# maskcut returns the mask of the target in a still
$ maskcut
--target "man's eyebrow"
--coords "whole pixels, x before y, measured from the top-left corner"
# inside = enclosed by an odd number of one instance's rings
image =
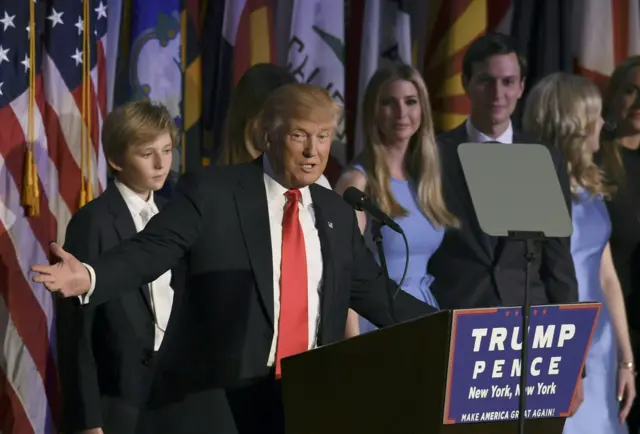
[[[298,131],[303,132],[307,134],[314,134],[303,127],[299,126],[295,126],[290,129],[290,133]],[[328,125],[326,126],[318,128],[318,132],[321,132],[333,130],[333,126]]]
[[[303,132],[308,134],[309,132],[303,127],[298,126],[294,126],[290,128],[290,133],[297,132]]]
[[[518,78],[518,76],[517,74],[513,74],[500,77],[497,77],[491,74],[482,72],[477,74],[478,77],[483,78],[501,79]]]

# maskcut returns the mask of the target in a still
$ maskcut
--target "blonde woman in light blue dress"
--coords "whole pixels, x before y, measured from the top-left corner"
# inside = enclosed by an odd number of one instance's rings
[[[601,116],[602,99],[595,84],[583,77],[561,73],[557,73],[546,77],[533,88],[526,102],[523,122],[524,130],[540,140],[554,144],[560,149],[567,163],[573,192],[572,214],[573,232],[571,239],[571,251],[575,267],[580,301],[599,302],[603,304],[586,361],[587,375],[583,380],[584,400],[577,412],[566,420],[563,434],[627,434],[626,418],[635,397],[634,363],[621,287],[614,267],[609,246],[611,224],[604,200],[610,193],[605,185],[600,170],[591,159],[599,147],[599,136],[603,123]]]

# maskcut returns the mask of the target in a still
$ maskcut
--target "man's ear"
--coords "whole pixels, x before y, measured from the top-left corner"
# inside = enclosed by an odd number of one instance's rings
[[[268,151],[269,150],[271,145],[271,141],[269,139],[268,133],[265,132],[264,134],[263,147],[264,151]]]
[[[468,89],[469,81],[468,77],[465,77],[463,73],[461,76],[461,78],[462,86],[466,94],[467,92],[468,94]]]
[[[526,78],[523,77],[520,82],[520,90],[518,98],[521,98],[524,92],[526,84]]]
[[[114,172],[120,172],[123,170],[121,166],[115,163],[112,159],[108,159],[108,163],[111,168]]]

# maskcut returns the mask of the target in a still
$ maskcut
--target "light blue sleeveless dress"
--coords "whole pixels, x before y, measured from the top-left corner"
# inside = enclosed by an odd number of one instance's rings
[[[617,348],[609,311],[606,305],[600,281],[600,268],[603,251],[610,237],[611,225],[606,206],[599,196],[591,198],[583,188],[578,191],[579,198],[574,198],[572,209],[573,231],[571,239],[571,251],[575,267],[580,301],[590,301],[599,302],[603,304],[586,362],[588,376],[583,380],[584,390],[584,400],[578,411],[573,417],[567,418],[563,432],[565,434],[628,434],[626,424],[619,424],[618,414],[620,406],[617,400]]]
[[[391,192],[398,203],[409,212],[406,216],[394,218],[394,221],[400,225],[405,233],[409,244],[409,261],[406,276],[401,289],[434,307],[438,308],[438,304],[429,287],[434,278],[427,273],[427,265],[430,258],[440,245],[444,235],[444,229],[434,226],[418,207],[415,195],[415,189],[411,181],[391,179]],[[406,253],[405,246],[402,236],[384,226],[381,231],[384,251],[390,278],[397,282],[401,280],[404,269]],[[367,229],[364,235],[367,245],[378,261],[377,249],[370,232],[370,224],[367,220]],[[360,332],[364,333],[377,329],[364,318],[360,318]],[[361,163],[350,166],[366,175]]]

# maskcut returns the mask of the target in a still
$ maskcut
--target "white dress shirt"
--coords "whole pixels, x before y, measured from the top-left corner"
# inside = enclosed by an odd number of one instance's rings
[[[328,180],[324,175],[319,176],[321,177],[314,183],[316,184],[326,188],[330,190],[332,189],[331,185]]]
[[[320,294],[322,282],[323,264],[320,241],[317,229],[315,225],[315,215],[311,195],[308,187],[300,188],[301,194],[299,206],[299,216],[305,243],[308,285],[308,314],[309,350],[317,346],[317,333],[320,316]],[[263,160],[264,174],[264,180],[266,191],[270,228],[273,268],[274,324],[274,333],[271,347],[267,363],[268,366],[273,366],[275,362],[280,310],[280,288],[282,245],[282,223],[284,215],[284,208],[287,200],[285,196],[286,188],[272,178],[273,171],[266,156]]]
[[[475,143],[492,142],[497,142],[505,144],[513,144],[513,130],[511,122],[510,122],[508,127],[499,137],[495,138],[490,137],[476,129],[472,124],[468,117],[465,123],[466,132],[469,138],[469,142]]]

